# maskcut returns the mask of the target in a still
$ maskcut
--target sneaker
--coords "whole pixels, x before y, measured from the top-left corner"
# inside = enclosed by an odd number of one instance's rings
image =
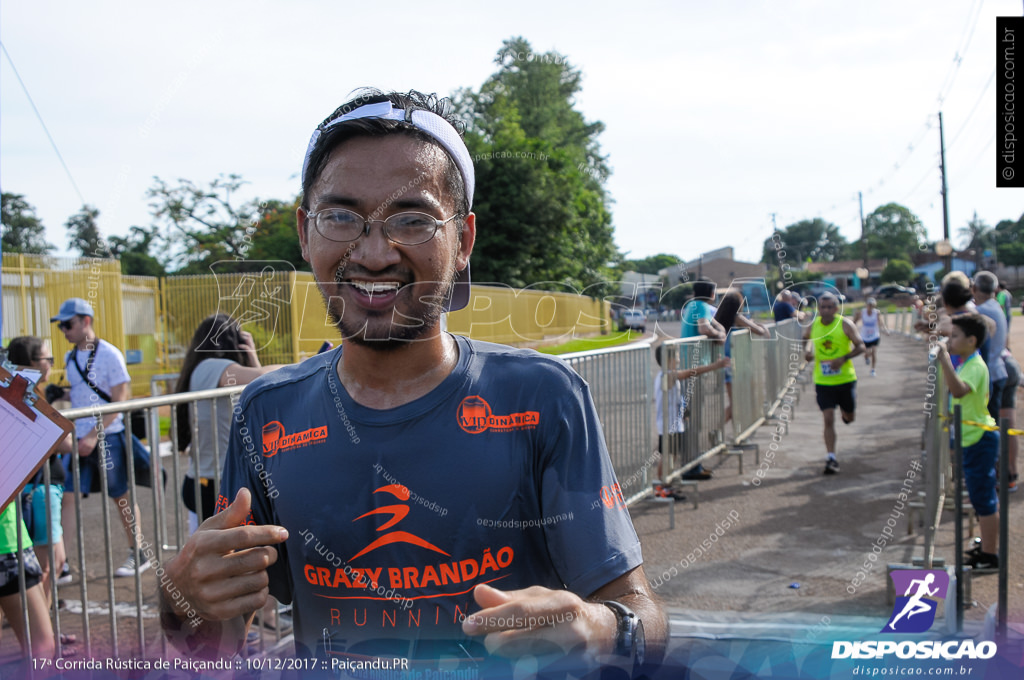
[[[136,572],[136,567],[135,550],[129,549],[127,558],[121,566],[114,571],[114,577],[126,577],[133,576]],[[143,557],[143,561],[138,566],[139,574],[145,571],[152,565],[148,558]]]
[[[964,550],[964,555],[969,557],[970,556],[981,552],[981,539],[978,537],[974,537],[971,541],[971,548]]]
[[[73,583],[73,578],[72,573],[69,566],[67,562],[64,562],[60,575],[56,582],[59,585],[65,585]]]
[[[870,376],[873,377],[877,377],[876,370],[874,369],[873,368],[870,372]]]
[[[709,470],[701,468],[693,470],[687,472],[682,475],[682,479],[687,480],[705,481],[710,479],[713,477],[713,473]]]
[[[970,566],[975,572],[989,572],[998,569],[999,565],[999,561],[997,555],[979,551],[977,554],[973,555],[966,561],[966,565]]]
[[[670,498],[682,501],[686,499],[686,496],[680,492],[668,486],[659,485],[654,488],[654,496],[657,498]]]
[[[825,468],[823,474],[827,475],[831,475],[838,474],[840,469],[837,459],[831,458],[827,460]]]
[[[1018,482],[1018,474],[1011,475],[1009,480],[1007,489],[1009,493],[1017,492]]]
[[[870,365],[870,357],[866,355],[865,358],[865,365]]]

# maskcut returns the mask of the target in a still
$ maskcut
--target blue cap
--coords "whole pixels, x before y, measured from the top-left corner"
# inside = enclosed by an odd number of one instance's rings
[[[79,315],[95,317],[93,309],[89,303],[83,299],[79,298],[70,298],[61,304],[58,314],[51,318],[51,322],[66,321]]]

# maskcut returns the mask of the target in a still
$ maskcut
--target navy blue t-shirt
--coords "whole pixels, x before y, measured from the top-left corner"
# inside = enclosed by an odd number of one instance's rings
[[[261,377],[246,389],[236,407],[218,506],[221,510],[243,485],[253,491],[253,523],[283,525],[290,533],[269,573],[271,594],[282,602],[293,602],[296,654],[396,654],[409,657],[429,656],[430,639],[474,646],[461,631],[462,618],[479,610],[472,597],[472,587],[483,582],[505,591],[539,585],[554,589],[566,588],[584,597],[642,563],[639,541],[623,503],[607,503],[607,489],[618,489],[601,428],[586,382],[559,360],[528,351],[456,337],[460,358],[454,371],[431,393],[395,409],[373,410],[354,402],[336,377],[341,348]]]
[[[792,304],[782,301],[775,301],[773,308],[773,314],[775,322],[780,322],[793,317],[796,315],[796,309]]]

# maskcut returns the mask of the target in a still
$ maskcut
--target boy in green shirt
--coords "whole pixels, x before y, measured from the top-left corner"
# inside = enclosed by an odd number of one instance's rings
[[[977,350],[984,341],[986,333],[984,322],[978,314],[970,313],[953,317],[948,346],[938,345],[938,358],[954,405],[961,405],[962,420],[994,427],[995,421],[988,412],[987,405],[989,397],[989,371]],[[963,452],[963,473],[970,500],[978,516],[982,542],[980,547],[968,553],[967,564],[976,570],[997,569],[998,507],[996,488],[996,464],[999,448],[999,433],[964,423],[961,429]],[[957,356],[961,360],[959,368],[954,368],[950,354]]]

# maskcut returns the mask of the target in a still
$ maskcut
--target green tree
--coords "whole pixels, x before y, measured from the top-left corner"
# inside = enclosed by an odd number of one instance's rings
[[[838,260],[848,241],[839,233],[839,227],[820,218],[808,219],[790,225],[778,232],[778,238],[770,237],[764,241],[762,262],[778,269],[780,253],[785,250],[784,260],[794,266],[809,260],[815,262],[825,262]]]
[[[900,259],[890,259],[887,263],[880,276],[881,283],[890,283],[907,284],[913,276],[913,266],[911,262]]]
[[[247,259],[258,210],[258,201],[238,202],[235,195],[244,183],[240,176],[232,174],[226,176],[222,175],[204,187],[185,179],[179,179],[177,185],[170,185],[158,177],[154,177],[154,185],[146,191],[155,225],[160,230],[165,254],[164,263],[172,273],[183,274],[208,273],[211,263],[226,260],[242,263]]]
[[[682,259],[675,255],[667,254],[659,254],[640,259],[627,259],[623,260],[620,266],[622,271],[633,271],[646,274],[656,274],[661,270],[672,266],[681,263]]]
[[[574,107],[574,98],[582,90],[582,73],[557,53],[535,54],[526,39],[514,38],[504,42],[495,59],[498,69],[476,92],[461,89],[454,97],[457,111],[467,122],[466,143],[476,163],[476,193],[474,207],[480,226],[474,251],[474,281],[504,283],[516,287],[555,282],[600,295],[597,284],[613,278],[609,265],[619,258],[613,239],[610,202],[603,185],[609,173],[596,141],[603,128],[601,122],[588,122]]]
[[[55,246],[47,242],[45,236],[45,228],[41,220],[35,215],[35,208],[26,201],[23,195],[3,192],[0,196],[0,223],[2,230],[0,237],[0,250],[28,254],[46,254],[55,250]]]
[[[996,242],[996,232],[983,221],[979,219],[975,211],[971,220],[957,231],[963,244],[961,250],[973,250],[976,269],[984,268],[983,258],[985,249],[994,250]]]
[[[69,246],[78,250],[82,256],[91,257],[109,257],[108,248],[99,230],[97,223],[99,212],[94,206],[83,205],[79,212],[68,218],[65,224],[70,239]]]
[[[1020,276],[1020,267],[1024,265],[1024,242],[1012,242],[1000,246],[998,251],[999,261],[1004,264],[1015,268],[1015,278],[1019,280]]]
[[[252,235],[252,246],[247,252],[247,261],[251,263],[260,260],[282,260],[290,262],[299,271],[310,271],[310,265],[303,260],[297,233],[297,225],[296,210],[300,201],[298,197],[291,201],[267,200],[260,204],[259,220],[251,225],[254,229]]]
[[[927,242],[925,229],[920,219],[907,208],[896,203],[889,203],[877,208],[865,218],[865,232],[868,242],[868,258],[897,258],[910,261],[915,253],[919,252],[919,246]]]
[[[162,277],[167,274],[164,264],[150,252],[151,248],[161,242],[156,227],[144,228],[136,226],[132,226],[128,235],[124,237],[116,236],[109,237],[108,241],[110,253],[120,261],[122,274]]]

